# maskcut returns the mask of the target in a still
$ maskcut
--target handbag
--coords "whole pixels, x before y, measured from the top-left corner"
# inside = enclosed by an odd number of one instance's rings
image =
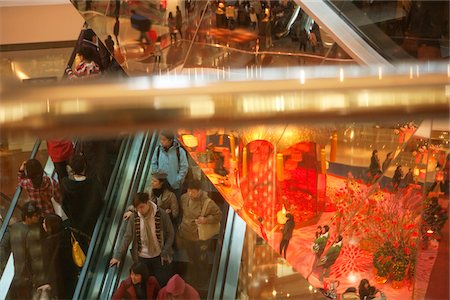
[[[77,266],[81,268],[83,265],[86,259],[86,257],[78,242],[75,237],[73,233],[71,231],[72,254],[72,257],[75,264]]]
[[[199,241],[200,240],[208,240],[219,233],[220,229],[220,222],[216,223],[197,224],[198,228]],[[200,216],[204,217],[206,210],[206,209],[208,205],[211,200],[208,198],[205,202],[203,206],[202,211]]]
[[[54,197],[54,188],[53,179],[49,177],[51,183],[52,191],[51,202],[54,210],[57,215],[61,217],[62,221],[64,221],[68,219],[68,217],[66,213],[64,211],[60,203],[57,202]]]

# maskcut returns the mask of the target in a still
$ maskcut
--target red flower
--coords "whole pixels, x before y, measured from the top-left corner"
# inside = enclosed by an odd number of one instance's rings
[[[410,253],[410,251],[408,247],[405,247],[404,249],[405,255],[409,255]]]

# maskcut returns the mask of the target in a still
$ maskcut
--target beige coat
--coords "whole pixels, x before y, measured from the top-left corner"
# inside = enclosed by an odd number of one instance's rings
[[[204,204],[208,198],[207,193],[201,190],[199,197],[196,199],[190,199],[189,195],[186,192],[181,198],[180,204],[183,216],[181,223],[179,227],[178,233],[180,237],[189,240],[199,240],[197,225],[195,220],[200,217],[201,212]],[[211,224],[220,222],[222,215],[220,208],[211,200],[207,208],[206,209],[204,217],[206,218],[206,222]]]

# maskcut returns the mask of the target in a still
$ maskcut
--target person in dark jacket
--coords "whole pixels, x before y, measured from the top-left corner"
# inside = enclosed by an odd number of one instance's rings
[[[371,177],[372,180],[371,183],[374,183],[379,177],[382,172],[381,170],[380,161],[378,157],[378,152],[377,150],[373,150],[370,163],[369,170]]]
[[[92,235],[98,217],[103,206],[102,195],[97,181],[96,180],[85,175],[86,163],[84,156],[77,154],[72,157],[69,163],[73,173],[73,178],[64,178],[62,183],[63,189],[63,208],[69,218],[71,226],[85,234]],[[84,251],[87,251],[88,244],[85,239],[80,239],[80,245]]]
[[[282,238],[280,244],[280,254],[285,258],[286,258],[286,254],[289,243],[290,240],[293,234],[293,231],[295,227],[295,223],[294,218],[292,214],[288,213],[286,216],[287,220],[282,230]]]
[[[403,176],[403,173],[401,165],[398,165],[396,169],[392,178],[393,191],[396,192],[398,189]]]
[[[40,293],[50,293],[51,297],[58,299],[67,299],[72,297],[76,282],[77,274],[77,269],[72,259],[70,233],[68,229],[63,229],[62,220],[59,216],[52,214],[47,214],[41,222],[31,226],[27,238],[27,255],[32,258],[30,263],[32,278],[33,288]]]
[[[147,32],[150,31],[151,27],[151,22],[147,17],[142,15],[138,13],[134,10],[131,10],[132,15],[131,15],[130,19],[132,27],[140,32],[139,42],[145,41],[143,42],[146,44],[150,44],[150,41],[147,35]]]
[[[160,285],[154,276],[149,276],[149,273],[145,264],[140,262],[136,262],[131,266],[130,271],[130,276],[126,279],[121,282],[118,288],[113,295],[111,299],[114,300],[127,299],[131,300],[140,299],[156,299],[157,296],[160,289]]]
[[[0,243],[0,273],[3,273],[7,263],[9,254],[12,252],[14,260],[14,275],[8,298],[11,299],[30,299],[32,295],[31,271],[29,266],[30,264],[30,258],[27,254],[26,245],[29,228],[34,224],[39,224],[41,217],[41,210],[35,201],[27,201],[22,207],[22,222],[17,222],[9,227]]]

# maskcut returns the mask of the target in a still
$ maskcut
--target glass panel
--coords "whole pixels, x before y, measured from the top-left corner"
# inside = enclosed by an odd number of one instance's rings
[[[245,68],[254,65],[266,67],[305,65],[326,63],[341,64],[353,64],[353,60],[342,49],[336,45],[331,37],[324,31],[292,1],[282,2],[274,1],[262,2],[262,7],[258,2],[237,4],[209,1],[139,1],[123,2],[117,10],[114,1],[105,1],[100,5],[91,5],[97,13],[85,12],[83,6],[78,8],[90,26],[103,42],[110,34],[115,45],[114,56],[128,74],[161,73],[179,67],[199,67],[221,69]],[[253,5],[257,11],[257,25],[253,25],[250,20]],[[169,28],[168,15],[173,14],[173,32]],[[180,6],[181,19],[176,19],[176,6]],[[311,36],[315,36],[318,42],[312,42]],[[110,13],[103,13],[108,5]],[[137,19],[133,27],[130,19]],[[146,19],[150,20],[152,25],[148,26]],[[132,9],[138,15],[132,16]],[[225,16],[227,8],[229,16]]]
[[[382,55],[385,55],[392,60],[415,58],[427,60],[440,59],[449,56],[448,44],[449,38],[448,33],[449,11],[448,2],[434,1],[329,1],[336,7],[337,11],[341,14],[365,36]]]
[[[245,221],[249,227],[278,252],[286,239],[291,241],[285,255],[288,261],[280,263],[291,265],[295,271],[311,284],[311,290],[327,292],[337,280],[339,285],[334,292],[341,294],[349,287],[357,288],[361,279],[367,279],[390,299],[413,298],[413,285],[419,285],[414,292],[423,297],[426,291],[434,264],[434,259],[424,259],[419,254],[421,218],[425,201],[424,192],[433,186],[442,206],[449,197],[442,192],[445,183],[445,171],[441,172],[448,154],[448,128],[433,133],[435,141],[432,147],[428,138],[421,137],[423,130],[429,138],[430,120],[400,120],[388,122],[315,125],[258,126],[245,128],[185,129],[179,131],[180,139],[204,173]],[[275,262],[267,262],[266,275],[253,274],[254,269],[266,264],[247,257],[243,267],[239,292],[243,298],[277,297],[310,292],[308,284],[294,291],[284,287],[275,287],[267,282],[275,280],[281,267]],[[439,249],[445,249],[445,243],[426,254],[436,258]],[[443,184],[431,185],[436,178],[435,165],[439,165],[438,177]],[[265,254],[270,260],[277,256],[270,251]],[[257,248],[253,243],[246,251],[255,252]],[[439,222],[445,223],[445,209]],[[288,226],[294,230],[290,239]],[[289,223],[292,217],[295,224]]]
[[[55,49],[28,50],[24,51],[10,51],[2,52],[1,58],[0,73],[2,77],[2,80],[35,80],[58,81],[62,76],[73,51],[73,48],[59,48]]]

